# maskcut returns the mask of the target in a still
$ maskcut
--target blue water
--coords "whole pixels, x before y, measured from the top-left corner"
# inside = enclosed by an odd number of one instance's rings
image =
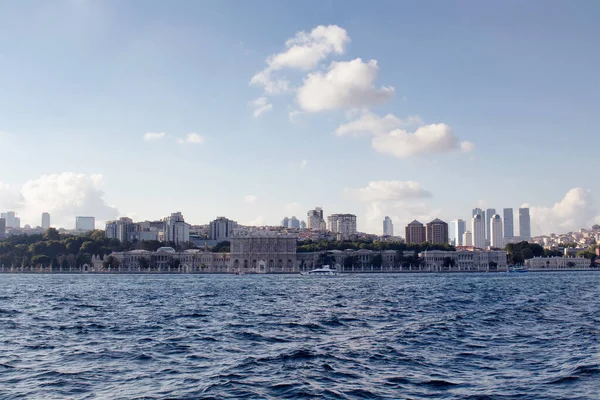
[[[107,275],[0,275],[0,398],[72,399],[189,398],[321,398],[344,399],[382,398],[489,399],[600,399],[600,273],[570,273],[339,276],[335,278],[289,276]]]

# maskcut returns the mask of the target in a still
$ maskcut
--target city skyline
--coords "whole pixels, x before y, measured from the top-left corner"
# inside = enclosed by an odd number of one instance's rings
[[[589,130],[600,122],[595,69],[600,55],[591,51],[600,32],[595,20],[600,4],[531,1],[514,8],[504,5],[467,1],[460,4],[383,2],[376,4],[340,1],[288,4],[270,0],[258,4],[180,1],[175,5],[150,3],[141,9],[130,2],[62,0],[51,2],[29,1],[0,4],[0,43],[3,63],[0,134],[4,164],[15,167],[0,180],[0,209],[18,212],[23,225],[38,226],[42,211],[50,212],[53,226],[74,227],[75,216],[96,216],[96,225],[125,216],[138,220],[156,220],[178,209],[191,221],[204,222],[222,214],[245,225],[277,225],[285,214],[301,218],[317,203],[331,213],[356,214],[358,231],[379,234],[385,215],[400,229],[412,220],[465,220],[469,228],[472,208],[495,209],[502,218],[502,207],[530,207],[531,235],[571,231],[600,222],[600,196],[588,174],[573,173],[573,160],[595,159],[600,137]],[[587,146],[563,146],[557,138],[565,138]]]

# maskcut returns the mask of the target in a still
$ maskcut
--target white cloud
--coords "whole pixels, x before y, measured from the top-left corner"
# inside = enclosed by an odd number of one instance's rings
[[[332,53],[339,54],[344,54],[345,47],[350,40],[345,30],[335,25],[324,26],[324,24],[316,27],[309,33],[303,31],[299,32],[292,38],[286,41],[285,45],[286,49],[279,53],[269,56],[266,61],[267,67],[253,76],[250,81],[250,85],[263,86],[267,93],[274,94],[288,91],[290,82],[284,79],[273,77],[273,72],[288,68],[308,71],[316,67],[320,61],[324,59]]]
[[[251,204],[254,204],[258,199],[258,197],[254,195],[245,195],[244,198],[244,202]]]
[[[397,201],[407,199],[415,199],[432,197],[432,193],[423,188],[420,183],[413,181],[382,180],[378,181],[371,181],[366,187],[357,189],[347,189],[348,192],[359,200],[365,202]]]
[[[567,192],[563,198],[551,207],[542,207],[536,206],[530,207],[531,225],[534,234],[565,233],[571,231],[575,231],[585,227],[590,227],[594,222],[599,220],[598,210],[596,209],[592,193],[590,190],[579,188],[573,188]]]
[[[381,202],[377,201],[375,202],[367,203],[365,207],[364,220],[362,229],[367,232],[382,234],[382,223],[385,216],[389,216],[392,220],[394,227],[394,236],[405,236],[404,228],[411,221],[416,219],[424,224],[436,218],[440,217],[442,210],[438,209],[432,209],[427,205],[423,203],[413,204],[408,204],[401,202]]]
[[[306,161],[308,160],[302,160],[300,163],[300,168],[304,169],[305,168],[306,168],[308,162]]]
[[[262,226],[266,226],[266,221],[264,217],[262,216],[257,216],[257,217],[250,221],[245,224],[247,226],[254,226],[258,227]]]
[[[422,126],[412,133],[399,129],[394,130],[385,135],[379,135],[372,138],[372,147],[377,151],[383,153],[391,154],[399,158],[403,158],[420,155],[426,153],[442,153],[452,151],[464,146],[472,149],[473,145],[460,143],[458,138],[454,135],[450,126],[442,123]]]
[[[108,205],[104,199],[103,184],[103,176],[99,174],[88,175],[66,172],[59,174],[43,175],[36,179],[28,181],[17,191],[0,184],[0,209],[6,210],[10,209],[17,212],[22,221],[22,225],[27,224],[34,226],[40,225],[41,212],[50,212],[53,226],[74,228],[75,216],[95,216],[98,226],[104,221],[118,217],[119,213],[115,207]]]
[[[254,109],[253,113],[254,117],[259,117],[263,114],[271,110],[272,110],[273,107],[271,103],[270,104],[266,98],[267,97],[259,97],[251,103]]]
[[[387,87],[375,88],[374,83],[379,69],[376,60],[371,60],[366,63],[360,57],[350,61],[332,62],[327,72],[316,72],[308,74],[302,85],[297,91],[297,102],[304,111],[315,112],[344,108],[368,107],[382,103],[390,99],[394,93],[394,87]]]
[[[404,119],[401,119],[391,114],[381,117],[369,111],[363,111],[359,118],[345,124],[340,125],[335,132],[337,136],[352,135],[358,135],[365,134],[380,135],[385,134],[395,129],[408,126],[421,125],[423,122],[419,116],[410,116]]]
[[[199,134],[195,133],[189,133],[183,138],[178,138],[177,141],[180,144],[190,143],[191,144],[201,144],[205,142],[205,138]]]
[[[300,210],[300,204],[296,202],[292,202],[288,203],[284,206],[286,213],[292,214]]]
[[[464,141],[460,143],[460,147],[461,151],[466,153],[471,152],[475,149],[475,144],[469,141]]]
[[[159,140],[165,137],[165,133],[163,132],[158,133],[150,132],[146,132],[143,137],[145,141],[150,141],[150,142]]]

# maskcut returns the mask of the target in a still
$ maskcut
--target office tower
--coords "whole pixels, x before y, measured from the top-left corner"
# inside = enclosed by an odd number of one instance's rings
[[[117,220],[113,221],[107,221],[105,227],[105,236],[109,239],[116,239],[122,242],[128,241],[136,235],[132,235],[138,230],[140,225],[134,224],[131,218],[126,217],[122,217]]]
[[[281,222],[281,226],[285,227],[286,228],[287,228],[289,223],[289,219],[288,217],[284,217]]]
[[[0,218],[0,238],[3,239],[6,232],[6,219],[4,218]]]
[[[513,213],[513,209],[511,208],[504,208],[503,213],[504,233],[504,237],[506,238],[510,238],[514,237],[514,230]]]
[[[393,223],[390,217],[388,216],[386,216],[383,221],[383,236],[393,236]]]
[[[519,208],[519,236],[525,239],[531,239],[531,225],[529,208]]]
[[[231,237],[233,234],[234,230],[237,226],[237,222],[224,217],[216,217],[218,218],[210,222],[209,227],[209,235],[210,239],[218,242],[227,241],[231,241]]]
[[[426,229],[424,225],[417,220],[413,220],[412,222],[408,224],[405,228],[405,239],[406,243],[410,243],[415,244],[422,243],[426,241]]]
[[[504,241],[502,221],[501,216],[495,213],[490,220],[491,235],[490,239],[490,243],[491,247],[500,248],[504,248]]]
[[[303,220],[301,221],[300,222],[300,229],[302,229],[303,230],[307,228],[307,225],[305,221]]]
[[[21,226],[21,222],[19,217],[15,217],[14,220],[14,228],[20,228]]]
[[[479,248],[485,248],[485,227],[482,214],[476,214],[472,219],[472,228],[473,242],[473,246]]]
[[[352,214],[331,214],[327,219],[328,230],[337,234],[337,240],[346,240],[350,239],[352,235],[355,235],[357,231],[356,226],[356,216]]]
[[[479,214],[483,214],[484,213],[482,209],[480,208],[476,208],[472,210],[472,215],[473,217]]]
[[[43,212],[41,216],[41,226],[44,231],[48,230],[50,227],[50,214],[46,212]]]
[[[486,226],[486,235],[485,240],[486,238],[486,243],[490,243],[491,239],[491,231],[490,222],[492,217],[496,214],[496,210],[492,208],[488,208],[485,214],[485,218],[484,222]]]
[[[426,224],[426,241],[432,244],[448,244],[448,224],[437,218],[432,221]]]
[[[473,236],[471,232],[472,231],[466,231],[463,233],[463,237],[462,240],[463,246],[473,246]]]
[[[463,219],[458,219],[450,222],[449,227],[449,243],[455,246],[463,246],[463,235],[466,230],[466,223]]]
[[[6,228],[15,228],[17,227],[15,221],[15,212],[11,211],[4,213],[1,214],[1,218],[5,219]]]

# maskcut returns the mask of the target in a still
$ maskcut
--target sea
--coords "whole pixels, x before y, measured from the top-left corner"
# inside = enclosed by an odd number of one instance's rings
[[[521,274],[494,273],[346,275],[331,278],[293,275],[0,275],[0,399],[412,399],[600,399],[600,272],[532,273]]]

